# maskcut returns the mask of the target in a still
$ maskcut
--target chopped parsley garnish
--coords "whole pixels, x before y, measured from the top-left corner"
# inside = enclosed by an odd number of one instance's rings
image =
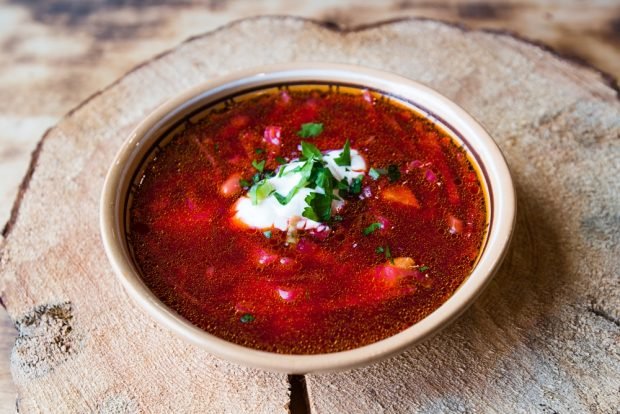
[[[301,174],[301,178],[299,182],[294,186],[286,196],[284,196],[276,192],[275,191],[274,196],[280,204],[284,205],[288,204],[299,190],[307,185],[311,176],[314,163],[312,158],[301,166],[293,170]]]
[[[252,183],[244,179],[240,179],[239,181],[239,185],[242,187],[249,187],[253,184]]]
[[[393,257],[392,257],[390,249],[388,245],[384,245],[386,246],[378,246],[375,250],[376,253],[379,254],[384,254],[385,258],[387,259],[393,264],[395,263]]]
[[[351,183],[349,187],[349,192],[352,194],[359,194],[361,193],[362,185],[362,179],[359,175],[358,177],[354,178]]]
[[[382,224],[378,222],[373,222],[367,227],[363,230],[364,235],[369,235],[378,229],[380,229],[382,228]]]
[[[385,258],[387,259],[393,264],[395,263],[390,251],[390,249],[388,245],[386,245],[385,248]]]
[[[318,222],[330,220],[331,214],[331,207],[333,196],[312,192],[305,198],[305,202],[309,205],[303,210],[302,216]]]
[[[385,175],[389,172],[388,171],[387,169],[377,168],[370,168],[369,172],[369,176],[374,179],[372,180],[377,180],[381,175]]]
[[[280,156],[279,156],[275,158],[276,162],[281,165],[287,163],[286,159]]]
[[[263,172],[266,161],[264,160],[260,161],[254,160],[252,162],[252,166],[257,170],[262,173]]]
[[[430,269],[429,266],[423,265],[425,266],[421,266],[419,269],[420,272],[425,272]]]
[[[336,197],[333,192],[333,185],[336,180],[329,169],[322,165],[315,169],[316,173],[311,175],[311,179],[314,178],[313,183],[316,188],[321,188],[324,193],[312,192],[305,198],[305,202],[309,205],[303,211],[302,216],[317,221],[328,221],[331,217],[331,208],[332,202]]]
[[[342,221],[343,221],[343,217],[340,215],[334,215],[333,217],[332,215],[332,220],[337,222]]]
[[[267,239],[271,238],[272,234],[272,231],[268,230],[270,231],[264,231],[263,234]]]
[[[349,189],[349,184],[346,178],[341,179],[336,185],[336,188],[345,192],[347,192]]]
[[[314,182],[317,188],[322,188],[325,194],[329,194],[333,193],[333,184],[335,180],[329,168],[323,167],[323,166],[316,169],[316,173],[315,175]]]
[[[257,148],[253,151],[257,154],[260,154],[266,152],[261,148]]]
[[[275,175],[273,171],[264,171],[265,160],[259,162],[255,160],[251,163],[259,172],[254,175],[253,184],[248,193],[251,200],[255,206],[271,195],[282,205],[288,204],[302,188],[314,189],[304,199],[307,205],[303,211],[302,216],[318,222],[326,222],[332,219],[332,204],[334,200],[342,200],[340,196],[349,196],[361,193],[362,183],[362,177],[358,176],[349,183],[347,179],[336,180],[323,157],[321,152],[314,144],[302,140],[300,161],[292,168],[285,165],[279,167],[278,177],[293,173],[300,175],[299,181],[289,190],[288,194],[280,194],[267,179]],[[342,152],[335,160],[340,165],[351,164],[349,139],[348,138]],[[286,164],[286,160],[282,158],[277,161]],[[242,184],[250,184],[248,181]],[[333,193],[337,189],[339,193]]]
[[[343,150],[340,154],[339,156],[334,159],[335,163],[339,166],[351,166],[350,144],[349,139],[347,139],[344,145]]]
[[[344,178],[338,182],[337,181],[336,187],[339,191],[339,194],[343,197],[351,197],[357,195],[361,193],[362,185],[362,177],[358,176],[352,180],[350,185],[346,178]]]
[[[388,167],[387,172],[388,177],[390,181],[390,182],[394,182],[400,179],[401,175],[398,166],[394,164],[390,164]]]
[[[318,123],[311,122],[309,123],[305,123],[301,125],[301,129],[297,133],[297,135],[303,138],[309,138],[317,136],[323,132],[323,123]]]
[[[252,314],[246,313],[240,317],[240,322],[245,323],[250,323],[254,321],[255,319],[255,318]]]
[[[304,141],[301,142],[302,152],[302,159],[306,159],[309,160],[313,158],[317,158],[322,160],[322,154],[320,150],[314,145],[308,142]]]
[[[254,184],[250,189],[248,193],[253,205],[258,205],[270,195],[275,192],[275,188],[270,182],[266,180],[262,180]]]

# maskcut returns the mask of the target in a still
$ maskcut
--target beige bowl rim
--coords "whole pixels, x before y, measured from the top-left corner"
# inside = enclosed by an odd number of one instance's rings
[[[298,373],[323,372],[350,369],[389,357],[431,336],[449,324],[467,309],[492,279],[505,255],[513,233],[516,211],[516,196],[508,167],[498,146],[480,124],[459,106],[432,89],[414,81],[392,73],[358,66],[314,62],[281,64],[244,70],[197,85],[167,101],[142,121],[128,137],[117,154],[106,176],[100,203],[100,228],[104,247],[114,272],[131,298],[156,321],[184,339],[201,347],[218,357],[244,365],[277,372]],[[432,120],[438,122],[465,141],[469,152],[474,153],[480,168],[484,170],[491,212],[490,224],[486,245],[473,271],[452,296],[430,315],[400,333],[374,343],[347,351],[312,355],[295,355],[266,352],[237,345],[210,334],[192,324],[162,303],[142,281],[127,250],[124,233],[124,206],[129,182],[139,162],[149,149],[157,134],[192,110],[216,99],[258,86],[307,81],[318,81],[337,84],[355,84],[384,92],[413,103]]]

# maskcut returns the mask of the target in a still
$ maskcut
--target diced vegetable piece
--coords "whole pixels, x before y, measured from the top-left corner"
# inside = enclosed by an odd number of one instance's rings
[[[280,145],[281,141],[281,127],[277,126],[267,126],[264,131],[263,137],[266,142],[273,145]]]
[[[301,217],[295,216],[290,219],[289,218],[287,233],[286,238],[286,242],[290,244],[296,244],[299,240],[297,225],[298,223],[301,219]]]
[[[241,177],[240,174],[232,174],[220,187],[220,194],[226,197],[231,197],[237,194],[241,191],[241,186],[240,181]]]
[[[284,104],[288,104],[291,100],[290,94],[286,90],[282,90],[280,94],[281,100]]]
[[[331,232],[331,230],[328,226],[322,225],[310,231],[309,234],[315,238],[316,240],[323,241],[327,239]]]
[[[409,188],[402,185],[395,185],[397,186],[392,186],[385,189],[381,192],[381,196],[383,200],[391,202],[395,202],[399,203],[416,208],[420,208],[420,205],[417,199],[413,193]]]
[[[415,262],[413,258],[409,257],[398,257],[393,259],[393,266],[395,266],[402,269],[413,269],[415,266]]]
[[[279,256],[274,253],[261,249],[259,249],[257,253],[257,257],[256,258],[259,265],[266,266],[276,262],[279,258]]]
[[[299,288],[295,288],[279,286],[276,290],[278,295],[283,301],[288,302],[292,302],[299,298],[303,296],[303,289]]]
[[[463,221],[451,215],[448,216],[448,220],[449,232],[452,234],[458,234],[462,232],[463,228]]]
[[[435,173],[432,170],[428,169],[427,168],[425,175],[426,180],[430,182],[434,182],[437,181],[437,177]]]

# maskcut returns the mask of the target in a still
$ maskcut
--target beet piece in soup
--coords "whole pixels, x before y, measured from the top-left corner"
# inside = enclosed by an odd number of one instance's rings
[[[487,217],[485,196],[478,174],[464,151],[445,132],[407,106],[374,93],[352,88],[312,85],[298,85],[251,92],[205,109],[203,114],[150,154],[137,180],[129,210],[128,241],[144,281],[160,300],[197,326],[224,339],[251,348],[280,353],[311,354],[342,351],[373,343],[404,330],[434,311],[451,296],[473,269],[486,235]]]

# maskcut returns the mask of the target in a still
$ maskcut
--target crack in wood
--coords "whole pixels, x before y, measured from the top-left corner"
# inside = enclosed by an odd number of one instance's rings
[[[614,324],[619,327],[620,327],[620,319],[614,317],[604,310],[598,307],[593,304],[592,304],[588,306],[587,310],[593,314],[606,320]]]
[[[309,399],[305,377],[304,375],[288,375],[290,395],[290,400],[288,408],[290,414],[311,414]]]

